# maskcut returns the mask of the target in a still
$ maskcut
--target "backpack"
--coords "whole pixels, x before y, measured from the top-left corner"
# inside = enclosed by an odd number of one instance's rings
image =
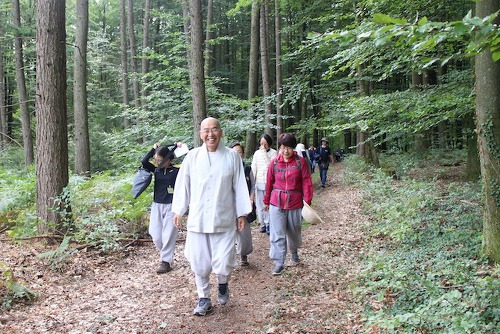
[[[134,177],[133,181],[132,190],[133,198],[135,199],[140,195],[147,189],[150,184],[152,180],[153,173],[143,167],[139,167]]]

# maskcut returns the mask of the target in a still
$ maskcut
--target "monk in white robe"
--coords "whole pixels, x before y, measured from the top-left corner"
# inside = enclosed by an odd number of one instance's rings
[[[252,210],[242,162],[240,156],[234,151],[224,146],[221,139],[223,132],[217,119],[213,118],[207,118],[201,122],[200,136],[204,143],[201,147],[191,150],[183,161],[175,184],[172,210],[175,214],[173,223],[180,229],[182,225],[180,218],[189,210],[187,222],[187,234],[185,248],[185,255],[189,262],[194,273],[199,299],[198,303],[193,313],[197,315],[204,315],[212,311],[209,278],[212,271],[217,275],[219,285],[218,298],[220,304],[228,303],[229,295],[228,283],[231,272],[237,265],[235,254],[235,245],[236,229],[243,230],[246,222],[246,216]]]

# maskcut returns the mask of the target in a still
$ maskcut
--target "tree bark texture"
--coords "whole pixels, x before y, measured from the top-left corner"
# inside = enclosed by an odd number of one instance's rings
[[[467,147],[467,158],[465,174],[465,179],[472,181],[477,181],[481,175],[481,169],[478,148],[478,141],[476,131],[475,133],[474,115],[471,113],[467,118],[465,122],[468,131],[466,135]]]
[[[148,59],[150,23],[150,18],[151,0],[145,0],[144,10],[143,27],[143,38],[142,49],[141,70],[143,83],[142,87],[141,96],[141,106],[143,107],[145,106],[147,93],[145,82],[147,74],[149,70],[149,61]]]
[[[251,22],[250,50],[249,61],[248,93],[248,99],[252,105],[254,104],[253,100],[258,94],[259,56],[259,10],[260,6],[257,0],[252,1]],[[250,158],[254,153],[257,148],[257,142],[255,129],[252,127],[246,131],[246,157]],[[249,111],[249,117],[253,120],[256,118],[252,106]]]
[[[127,13],[128,22],[127,22],[129,34],[130,61],[131,67],[131,73],[133,76],[132,80],[134,99],[134,105],[137,109],[141,106],[140,97],[140,92],[139,81],[137,76],[138,72],[137,65],[136,39],[134,25],[134,0],[128,0],[128,15]]]
[[[201,146],[202,142],[200,136],[200,123],[207,115],[206,108],[205,85],[204,71],[203,50],[203,42],[204,40],[202,22],[202,11],[201,0],[189,0],[190,18],[190,23],[191,32],[190,37],[191,43],[190,56],[190,79],[193,101],[193,112],[194,132],[195,146]]]
[[[121,77],[122,95],[122,99],[123,107],[126,108],[130,107],[129,95],[128,65],[127,46],[128,46],[127,41],[126,31],[127,27],[126,20],[127,19],[126,12],[126,0],[120,0],[120,30],[121,52]],[[126,128],[130,127],[131,123],[129,117],[125,116],[124,119],[124,127]]]
[[[414,142],[414,148],[415,152],[420,153],[421,153],[427,150],[428,148],[427,140],[425,131],[420,131],[415,133]],[[422,75],[421,75],[416,72],[412,72],[412,89],[415,91],[420,91],[422,88],[424,82],[423,78],[424,79]]]
[[[483,189],[483,250],[488,257],[496,262],[500,262],[500,61],[493,62],[490,50],[486,50],[476,56],[475,64],[476,84],[476,119]],[[476,3],[476,15],[481,18],[500,10],[500,0],[484,0]],[[500,24],[500,18],[496,17],[495,23]]]
[[[205,51],[205,65],[204,69],[205,73],[205,77],[208,77],[213,64],[213,45],[210,43],[213,38],[213,29],[212,25],[213,21],[213,0],[207,0],[207,11],[206,28]]]
[[[1,43],[0,45],[0,147],[5,147],[8,141],[7,132],[7,118],[6,99],[5,78],[4,74],[3,57],[3,51]],[[0,25],[0,33],[3,33],[3,30]],[[0,24],[1,26],[1,21]]]
[[[263,88],[263,96],[265,100],[264,104],[265,108],[265,132],[273,138],[273,132],[271,126],[271,120],[270,116],[272,112],[271,102],[269,100],[271,95],[269,67],[269,56],[268,31],[267,26],[268,24],[266,14],[265,16],[267,3],[263,2],[261,5],[260,14],[260,46],[261,64],[261,68]]]
[[[36,158],[37,190],[37,213],[42,221],[39,225],[38,233],[45,234],[48,230],[48,222],[61,223],[61,216],[54,209],[54,198],[60,195],[63,189],[68,183],[68,143],[66,93],[66,42],[65,19],[65,0],[44,0],[38,2],[36,8],[37,17],[36,32],[36,56],[37,60],[36,75],[36,109],[37,121],[36,132],[37,154]]]
[[[89,15],[89,4],[88,0],[77,0],[76,9],[76,15],[77,19],[76,23],[74,57],[74,120],[75,142],[75,173],[82,175],[90,175],[90,146],[88,122],[87,87],[87,48]]]
[[[28,102],[28,97],[26,87],[24,68],[23,51],[21,31],[20,8],[19,0],[12,0],[12,7],[13,21],[16,31],[14,41],[15,54],[16,72],[16,78],[19,102],[21,114],[22,132],[24,150],[25,166],[31,165],[34,161],[33,140],[31,129],[31,120]]]
[[[275,0],[275,33],[276,55],[275,65],[276,67],[276,117],[277,133],[276,135],[278,139],[280,135],[284,130],[283,125],[283,119],[282,96],[282,77],[281,54],[281,19],[279,3],[281,2]]]

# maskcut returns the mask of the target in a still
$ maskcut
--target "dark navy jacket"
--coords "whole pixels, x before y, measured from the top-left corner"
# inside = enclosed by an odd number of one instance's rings
[[[146,155],[142,160],[143,167],[149,171],[154,173],[154,202],[159,203],[168,204],[172,202],[173,196],[173,191],[176,179],[179,170],[180,169],[169,165],[166,169],[158,169],[151,163],[148,161],[155,155],[155,150],[153,147]]]

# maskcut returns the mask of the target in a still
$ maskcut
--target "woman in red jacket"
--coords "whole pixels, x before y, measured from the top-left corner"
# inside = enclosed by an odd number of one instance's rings
[[[270,257],[274,262],[273,275],[280,275],[284,269],[287,250],[287,244],[291,254],[291,261],[295,263],[299,262],[298,249],[302,244],[301,231],[301,214],[304,201],[311,205],[313,194],[313,188],[308,165],[305,159],[298,156],[294,149],[298,143],[294,135],[285,133],[278,138],[279,153],[270,163],[267,174],[266,188],[264,198],[264,210],[269,210],[270,216]]]

